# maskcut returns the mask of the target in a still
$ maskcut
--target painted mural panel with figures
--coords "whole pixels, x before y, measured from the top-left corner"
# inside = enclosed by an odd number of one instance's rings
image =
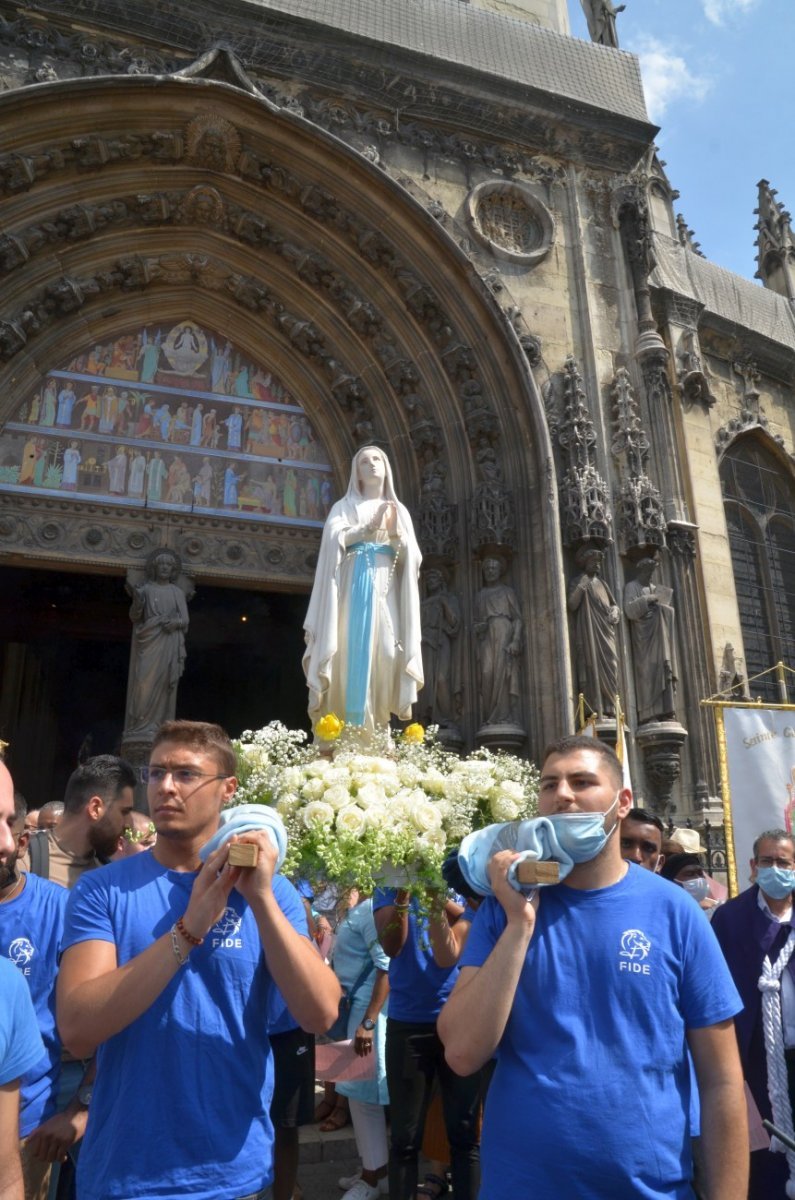
[[[62,369],[50,371],[40,388],[18,408],[0,436],[0,491],[63,496],[69,498],[303,525],[321,526],[332,502],[333,480],[327,454],[300,406],[266,367],[248,360],[226,338],[187,319],[172,327],[153,325],[86,348]]]

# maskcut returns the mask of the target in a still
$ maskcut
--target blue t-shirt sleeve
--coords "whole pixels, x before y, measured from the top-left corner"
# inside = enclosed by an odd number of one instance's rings
[[[295,886],[298,893],[302,898],[308,900],[311,904],[314,899],[314,891],[310,883],[307,879],[302,878],[295,880]]]
[[[16,967],[8,960],[0,960],[0,1087],[19,1078],[39,1063],[45,1055],[45,1048],[39,1031],[32,1000],[25,980]]]
[[[273,880],[273,891],[277,902],[295,930],[309,941],[305,909],[297,888],[284,877],[277,874]],[[282,995],[271,979],[267,1018],[268,1033],[275,1034],[285,1032],[297,1028],[297,1023],[291,1015]]]
[[[84,874],[71,891],[66,910],[62,949],[66,951],[71,945],[90,940],[102,940],[116,944],[116,936],[112,924],[108,893],[101,878],[103,871],[92,871]]]
[[[716,937],[702,910],[691,901],[692,911],[685,910],[686,918],[683,928],[681,1006],[686,1028],[703,1028],[734,1017],[744,1007],[732,979]]]
[[[375,888],[373,895],[373,912],[377,911],[381,908],[395,904],[396,894],[396,889],[390,888]]]
[[[504,910],[496,899],[489,897],[484,900],[474,915],[474,919],[459,963],[459,967],[480,967],[485,962],[506,926],[506,918]]]

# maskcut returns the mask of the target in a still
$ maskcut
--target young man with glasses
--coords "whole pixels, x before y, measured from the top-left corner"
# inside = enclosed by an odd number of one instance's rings
[[[228,865],[229,842],[200,862],[199,849],[218,831],[220,810],[231,802],[236,787],[234,750],[220,726],[171,720],[157,730],[146,773],[150,814],[158,836],[153,849],[84,877],[70,898],[58,995],[58,1020],[64,1042],[81,1056],[98,1051],[98,1071],[78,1173],[80,1200],[127,1200],[155,1194],[162,1200],[189,1194],[197,1200],[230,1200],[267,1196],[272,1175],[273,1132],[268,1112],[273,1079],[266,1018],[272,986],[277,985],[299,1024],[309,1032],[328,1029],[338,1010],[339,986],[308,940],[304,909],[294,887],[275,872],[276,850],[265,830],[242,835],[258,846],[258,865],[245,870]]]

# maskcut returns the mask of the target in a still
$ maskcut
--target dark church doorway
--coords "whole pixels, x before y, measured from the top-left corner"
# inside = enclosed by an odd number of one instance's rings
[[[131,630],[128,598],[122,577],[5,566],[0,573],[0,738],[10,743],[6,756],[16,784],[34,807],[61,796],[66,779],[81,757],[99,753],[118,753],[123,729]],[[302,595],[216,587],[199,581],[190,609],[186,667],[178,691],[177,716],[221,722],[233,736],[277,718],[292,727],[308,728],[305,685],[301,665],[303,645],[302,625],[308,599]]]

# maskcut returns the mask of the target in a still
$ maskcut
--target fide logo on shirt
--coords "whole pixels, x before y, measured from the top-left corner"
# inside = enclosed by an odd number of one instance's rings
[[[650,975],[650,966],[647,961],[651,948],[651,943],[647,936],[639,929],[629,929],[622,934],[620,943],[619,970],[625,972],[638,975]]]
[[[240,949],[242,945],[242,940],[238,935],[242,922],[242,916],[233,907],[227,907],[219,920],[211,931],[212,935],[211,944],[213,948],[220,947]]]
[[[20,937],[11,942],[8,949],[8,956],[17,968],[25,975],[30,975],[30,964],[35,954],[35,950],[31,942],[26,937]]]

